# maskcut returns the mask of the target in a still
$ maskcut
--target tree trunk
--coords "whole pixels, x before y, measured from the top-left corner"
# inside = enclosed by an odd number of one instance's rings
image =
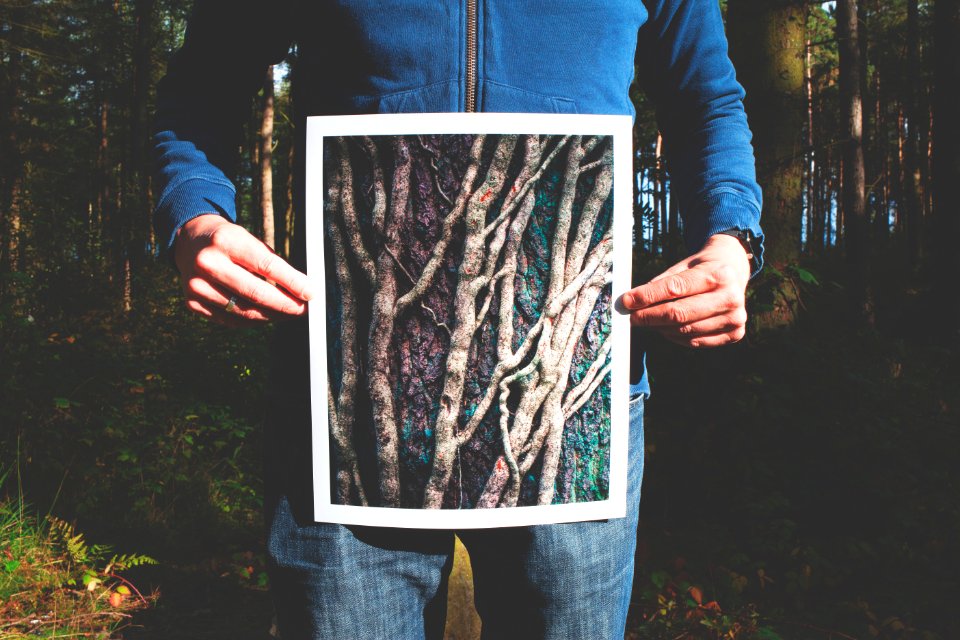
[[[908,265],[917,265],[921,252],[922,230],[921,212],[918,194],[918,130],[926,124],[921,124],[918,111],[920,69],[918,0],[907,0],[907,67],[906,90],[904,98],[905,123],[904,132],[904,191],[901,195],[901,204],[903,208],[907,247]]]
[[[879,192],[876,198],[876,206],[875,241],[878,246],[882,246],[890,235],[890,217],[889,213],[890,191],[890,175],[889,146],[885,143],[887,131],[885,112],[882,108],[881,83],[879,70],[875,69],[872,78],[873,87],[874,137],[875,143],[873,151],[877,156],[878,168]]]
[[[18,272],[22,270],[20,247],[21,229],[22,223],[21,210],[22,175],[15,175],[10,178],[9,191],[7,195],[8,200],[7,211],[8,226],[7,233],[7,265],[11,272]]]
[[[806,108],[807,121],[806,142],[808,156],[806,162],[806,200],[805,204],[806,240],[806,249],[808,254],[818,254],[821,247],[817,242],[814,234],[816,157],[815,153],[813,132],[814,128],[814,101],[811,56],[811,41],[808,34],[805,45],[805,62],[804,66],[805,74]]]
[[[656,145],[656,149],[654,177],[654,192],[655,214],[658,220],[657,228],[658,232],[657,245],[662,256],[667,241],[667,230],[668,226],[666,201],[665,194],[663,155],[663,140],[662,135],[658,132]]]
[[[131,114],[131,137],[129,165],[136,178],[136,197],[132,199],[136,209],[127,213],[133,218],[131,252],[138,261],[150,237],[152,204],[149,200],[150,167],[146,153],[147,133],[149,127],[148,102],[149,87],[152,80],[153,63],[152,58],[153,43],[155,38],[154,29],[155,0],[137,0],[135,7],[137,29],[134,50],[134,81]]]
[[[262,214],[263,240],[271,248],[275,247],[275,236],[273,194],[272,150],[273,140],[274,118],[274,75],[272,65],[267,72],[263,90],[264,102],[260,131],[260,198]]]
[[[286,204],[284,218],[283,255],[288,261],[290,258],[295,226],[294,195],[295,153],[295,145],[290,143],[287,159],[286,184]]]
[[[20,271],[21,205],[20,207],[23,169],[21,159],[20,143],[18,138],[20,90],[21,53],[15,49],[11,53],[6,69],[8,105],[3,115],[6,120],[7,133],[0,149],[0,169],[2,173],[3,192],[0,196],[0,208],[5,224],[2,230],[6,241],[3,248],[6,258],[4,266],[11,271]],[[16,38],[16,24],[10,30],[11,39]]]
[[[95,260],[99,262],[103,261],[112,268],[112,261],[116,248],[108,239],[113,239],[108,230],[113,228],[114,218],[112,214],[113,199],[112,195],[110,173],[107,157],[109,146],[108,130],[110,106],[102,78],[99,83],[100,101],[97,123],[97,145],[95,179],[95,217],[98,228],[95,233],[99,247]],[[108,279],[112,284],[114,275],[113,268],[106,269]]]
[[[843,129],[842,210],[847,226],[846,248],[848,261],[853,269],[853,302],[858,314],[868,319],[872,319],[872,304],[869,292],[870,231],[867,217],[865,195],[866,184],[863,145],[863,110],[861,86],[861,52],[859,38],[857,0],[837,0],[837,34],[839,53],[839,86]]]
[[[903,202],[906,191],[905,184],[906,179],[905,168],[906,164],[905,157],[905,151],[906,147],[905,134],[906,127],[903,104],[900,104],[897,114],[897,164],[896,185],[897,189],[896,196],[897,206],[896,223],[896,228],[898,232],[903,233],[908,224],[906,221],[906,208]]]
[[[806,5],[802,0],[729,0],[727,18],[730,37],[730,53],[747,93],[745,104],[750,119],[757,161],[758,179],[764,191],[764,228],[767,239],[766,257],[771,263],[781,265],[794,262],[799,258],[802,214],[803,172],[804,65]]]
[[[960,98],[955,90],[960,84],[960,0],[937,0],[935,7],[934,34],[935,58],[934,146],[933,169],[934,200],[933,271],[935,299],[939,300],[935,321],[939,323],[944,331],[955,331],[960,317],[960,296],[956,296],[956,284],[960,279],[960,263],[957,259],[956,243],[960,233],[960,122],[956,116],[960,111]]]

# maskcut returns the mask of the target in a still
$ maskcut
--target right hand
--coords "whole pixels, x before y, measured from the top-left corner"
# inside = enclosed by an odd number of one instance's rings
[[[231,326],[243,326],[299,316],[306,313],[308,301],[314,297],[314,292],[306,275],[289,265],[264,243],[238,225],[217,214],[204,214],[185,223],[179,231],[174,244],[174,260],[179,270],[187,308],[212,320]],[[228,311],[228,303],[232,298],[235,302]]]

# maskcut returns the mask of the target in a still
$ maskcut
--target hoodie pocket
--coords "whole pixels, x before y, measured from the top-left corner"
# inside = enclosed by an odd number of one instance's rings
[[[481,111],[488,112],[540,113],[578,113],[575,102],[569,98],[546,95],[491,81],[483,81],[481,85],[478,103]],[[381,113],[423,113],[454,112],[460,109],[459,100],[462,88],[457,81],[435,83],[409,90],[384,95],[371,99],[376,101],[376,108],[372,109],[372,105],[361,107],[358,111],[375,111]]]
[[[575,102],[568,98],[537,93],[516,87],[491,81],[483,81],[481,89],[480,103],[482,111],[493,112],[543,113],[578,113]]]

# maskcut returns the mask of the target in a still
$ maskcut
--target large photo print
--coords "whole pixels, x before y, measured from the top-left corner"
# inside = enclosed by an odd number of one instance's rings
[[[615,135],[623,117],[428,115],[311,118],[308,147],[308,265],[311,278],[325,283],[325,296],[310,309],[315,465],[315,501],[318,520],[391,526],[475,527],[613,517],[622,512],[626,424],[615,403],[626,404],[626,320],[614,311],[615,295],[629,288],[630,204],[615,197],[617,153],[629,163],[629,118],[623,136]]]

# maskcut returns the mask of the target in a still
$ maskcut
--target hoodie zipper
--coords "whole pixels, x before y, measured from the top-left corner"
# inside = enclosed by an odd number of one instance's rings
[[[476,111],[477,85],[478,47],[477,41],[478,29],[478,0],[467,0],[466,58],[466,88],[465,111],[471,113]]]

